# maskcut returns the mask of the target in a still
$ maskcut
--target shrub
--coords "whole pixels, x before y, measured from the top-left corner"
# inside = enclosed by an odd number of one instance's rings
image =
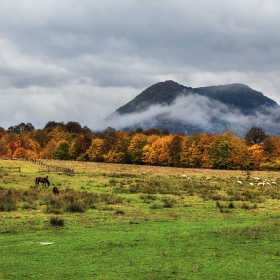
[[[244,202],[243,203],[241,206],[241,208],[247,210],[251,208],[249,205]]]
[[[46,212],[49,213],[59,214],[63,213],[63,211],[65,207],[64,201],[59,198],[55,197],[51,197],[46,203],[47,203]]]
[[[84,213],[86,211],[85,206],[81,201],[73,201],[75,202],[70,202],[72,203],[68,204],[67,209],[67,211],[74,212],[79,212]]]
[[[163,207],[163,205],[161,204],[155,203],[151,205],[150,209],[162,209]]]
[[[23,202],[22,209],[27,210],[31,209],[36,210],[37,209],[36,205],[28,202],[25,202],[24,204]]]
[[[4,200],[6,201],[1,201],[0,204],[0,211],[4,212],[5,211],[15,211],[17,210],[17,206],[15,201],[11,200]]]
[[[10,189],[8,191],[2,190],[0,194],[1,198],[0,203],[0,211],[4,212],[5,211],[13,211],[17,210],[17,202],[16,197],[14,193],[14,190]]]
[[[56,217],[52,217],[50,220],[50,224],[53,226],[64,226],[64,220],[61,218]]]
[[[172,198],[171,198],[167,197],[169,198],[164,198],[160,199],[164,202],[164,208],[171,208],[175,205],[173,204],[176,204],[176,200]]]
[[[230,202],[228,206],[229,209],[231,209],[235,208],[235,206],[233,202]]]

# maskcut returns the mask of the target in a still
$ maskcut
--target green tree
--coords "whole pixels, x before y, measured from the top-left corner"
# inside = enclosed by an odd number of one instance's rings
[[[56,159],[62,160],[66,160],[70,158],[69,151],[69,142],[65,140],[62,140],[58,142],[54,151],[53,152],[53,158]]]
[[[182,145],[183,137],[178,135],[175,135],[172,139],[169,146],[169,150],[170,166],[176,167],[180,166],[180,156],[182,149]]]
[[[229,155],[232,150],[232,148],[231,144],[229,140],[221,136],[218,138],[217,138],[211,146],[209,151],[213,168],[218,169],[226,169],[228,168],[228,164],[227,160]]]
[[[143,149],[144,147],[147,143],[147,136],[141,133],[134,135],[130,142],[130,144],[128,147],[128,152],[130,156],[131,162],[135,164],[142,164],[143,156]]]

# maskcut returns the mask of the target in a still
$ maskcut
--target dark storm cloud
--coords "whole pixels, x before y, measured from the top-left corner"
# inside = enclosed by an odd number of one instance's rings
[[[91,127],[92,119],[105,117],[129,101],[146,88],[157,82],[172,79],[187,86],[195,87],[239,82],[250,86],[280,103],[278,92],[280,85],[279,81],[280,39],[278,32],[280,25],[280,2],[273,0],[249,0],[245,2],[240,0],[225,1],[213,0],[184,1],[180,0],[147,1],[133,0],[84,0],[38,1],[32,0],[18,1],[0,1],[0,98],[9,106],[9,102],[21,96],[25,101],[15,115],[14,108],[7,112],[8,118],[2,116],[5,108],[0,104],[0,126],[7,127],[23,121],[30,122],[40,128],[51,119],[57,121],[73,119]],[[34,102],[39,104],[42,100],[51,107],[40,112],[36,119],[30,111],[29,103]]]

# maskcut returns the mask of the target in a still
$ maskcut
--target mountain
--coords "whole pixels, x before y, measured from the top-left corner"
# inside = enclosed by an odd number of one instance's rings
[[[189,134],[195,132],[223,133],[224,131],[231,130],[240,135],[253,126],[266,126],[265,131],[275,134],[279,134],[280,108],[276,102],[257,91],[252,89],[246,85],[236,83],[227,85],[214,86],[194,88],[188,87],[169,80],[170,81],[160,82],[149,87],[129,102],[115,111],[107,120],[120,117],[133,116],[139,116],[139,123],[136,118],[135,124],[130,124],[124,129],[129,130],[139,127],[146,129],[153,127],[159,129],[167,129],[173,133],[182,133]]]

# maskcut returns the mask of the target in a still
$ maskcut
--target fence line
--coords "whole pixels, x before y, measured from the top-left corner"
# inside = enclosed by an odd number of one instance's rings
[[[8,172],[21,172],[21,167],[0,167],[0,172],[5,172],[3,171]]]
[[[46,165],[48,164],[43,163],[43,161],[36,159],[26,158],[23,160],[35,163],[47,169],[48,172],[62,172],[66,174],[74,174],[74,169],[60,167],[51,165]]]

